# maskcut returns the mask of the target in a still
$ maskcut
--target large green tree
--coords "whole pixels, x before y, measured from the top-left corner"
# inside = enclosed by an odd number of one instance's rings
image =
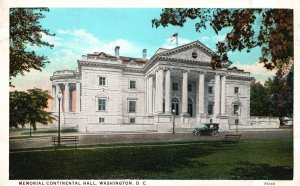
[[[10,127],[12,128],[13,127],[17,128],[20,126],[24,127],[25,125],[29,123],[35,130],[36,128],[36,124],[39,123],[45,125],[46,125],[50,122],[51,123],[55,118],[48,112],[44,110],[48,107],[48,100],[53,98],[49,95],[49,92],[36,88],[33,89],[29,89],[27,92],[21,91],[11,91],[10,94],[10,109],[9,107],[10,115]]]
[[[183,27],[188,20],[195,20],[195,30],[198,32],[210,25],[217,34],[223,29],[228,27],[230,31],[227,34],[225,40],[217,43],[216,46],[217,50],[215,55],[212,58],[211,64],[213,68],[221,68],[222,62],[228,60],[227,53],[230,51],[240,51],[244,49],[248,52],[255,47],[262,47],[261,54],[259,58],[267,69],[271,69],[275,68],[280,64],[286,64],[293,61],[294,48],[293,39],[294,34],[293,29],[293,9],[211,9],[189,8],[168,8],[163,9],[159,19],[152,19],[152,26],[157,27],[161,26],[165,27],[171,25]]]
[[[253,81],[251,84],[250,89],[251,87],[250,98],[251,102],[250,103],[250,115],[253,116],[270,116],[270,109],[269,107],[271,103],[270,94],[270,93],[265,86],[264,86],[259,82]]]
[[[278,117],[282,126],[284,117],[293,117],[293,68],[291,68],[288,73],[284,74],[280,68],[279,69],[274,77],[267,80],[264,85],[258,82],[252,82],[251,87],[251,94],[250,111],[252,116],[271,116]]]
[[[9,73],[10,78],[15,77],[19,74],[23,74],[31,69],[41,70],[45,65],[47,63],[49,63],[47,56],[38,54],[33,50],[27,47],[30,46],[35,46],[40,47],[44,46],[52,48],[54,45],[42,40],[43,35],[54,36],[54,34],[50,34],[49,30],[43,28],[40,23],[40,20],[45,17],[43,13],[50,10],[46,8],[11,8],[9,12],[10,18],[10,75]],[[11,83],[10,81],[10,86],[14,86]]]
[[[269,107],[270,109],[270,113],[271,115],[279,118],[281,126],[283,122],[284,117],[293,117],[293,69],[291,69],[289,73],[285,76],[282,75],[282,72],[280,68],[277,72],[275,77],[271,79],[270,77],[268,81],[265,82],[265,84],[266,88],[270,95],[270,101],[271,103]]]

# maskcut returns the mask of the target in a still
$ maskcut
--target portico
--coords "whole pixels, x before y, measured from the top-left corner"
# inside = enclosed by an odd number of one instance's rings
[[[53,81],[52,87],[52,91],[53,103],[52,101],[53,107],[53,112],[58,112],[58,99],[57,95],[58,95],[60,91],[62,94],[62,98],[61,111],[65,113],[71,113],[69,112],[79,113],[80,111],[80,82],[76,81],[75,75],[74,77],[69,77],[70,73],[76,73],[73,71],[57,71],[56,73],[60,75],[59,77],[61,77],[61,75],[66,75],[65,79],[61,80],[63,79],[56,80],[55,73],[51,78]]]
[[[164,117],[169,116],[171,118],[172,114],[175,114],[176,116],[182,124],[187,123],[192,119],[199,122],[208,118],[215,122],[219,122],[219,116],[226,116],[225,108],[226,90],[226,72],[206,72],[202,70],[195,70],[192,68],[186,68],[182,69],[178,68],[172,68],[164,66],[159,66],[151,73],[149,73],[145,80],[147,89],[146,90],[146,113],[149,117],[158,116]],[[210,95],[213,99],[214,110],[212,114],[207,113],[206,106],[208,104],[204,94],[208,94],[206,89],[208,82],[212,82],[214,85],[214,94]],[[175,108],[175,113],[171,112]]]

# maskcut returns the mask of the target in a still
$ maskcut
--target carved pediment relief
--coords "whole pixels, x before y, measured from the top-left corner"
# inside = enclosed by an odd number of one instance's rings
[[[174,48],[160,53],[159,55],[165,57],[177,59],[190,60],[197,61],[206,62],[210,63],[212,54],[213,52],[207,47],[198,41],[194,41],[196,42],[189,43],[189,44]]]
[[[211,54],[210,54],[203,49],[197,46],[192,46],[194,47],[187,48],[181,49],[183,50],[177,50],[179,51],[174,50],[173,52],[167,53],[161,56],[163,56],[171,58],[179,59],[192,60],[197,61],[206,62],[210,63],[211,59]]]

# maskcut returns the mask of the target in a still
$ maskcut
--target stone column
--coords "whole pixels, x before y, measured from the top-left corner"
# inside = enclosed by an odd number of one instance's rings
[[[220,115],[220,74],[216,73],[215,78],[214,93],[214,115],[216,116]]]
[[[80,112],[80,99],[81,101],[80,94],[81,90],[80,89],[80,83],[78,82],[76,82],[76,112]]]
[[[182,87],[182,114],[184,114],[182,115],[187,114],[188,94],[188,71],[184,70],[183,72]]]
[[[148,112],[151,116],[153,113],[153,77],[151,74],[148,79]]]
[[[145,97],[144,95],[145,99],[145,104],[144,102],[145,108],[144,107],[145,110],[145,114],[148,114],[148,77],[146,77],[145,80]]]
[[[204,114],[204,91],[205,87],[204,89],[205,85],[204,87],[205,83],[204,72],[200,72],[199,75],[199,87],[198,85],[199,89],[199,93],[198,97],[199,95],[198,101],[199,101],[198,105],[199,103],[199,108],[198,113],[201,114],[199,115]]]
[[[163,79],[164,81],[163,71],[164,70],[160,69],[158,71],[158,82],[157,86],[158,84],[157,89],[157,101],[158,99],[157,104],[158,104],[157,108],[157,112],[159,113],[163,113]]]
[[[58,96],[56,95],[60,94],[58,93],[62,91],[61,90],[59,84],[54,85],[56,86],[56,91],[55,95],[56,93],[55,99],[56,97],[55,102],[55,112],[58,112],[59,108],[59,103]]]
[[[171,114],[171,70],[169,69],[166,70],[165,85],[165,113],[167,114]]]
[[[56,112],[56,109],[55,111],[56,107],[56,89],[55,91],[56,88],[53,84],[52,87],[52,95],[53,99],[52,100],[52,112]]]
[[[155,101],[154,106],[154,113],[157,113],[158,111],[158,75],[159,77],[158,72],[157,70],[155,73],[155,89],[154,93],[155,91],[154,98]]]
[[[226,94],[226,76],[224,75],[222,75],[221,80],[221,115],[225,115],[225,110]]]
[[[67,83],[65,83],[65,93],[63,98],[64,100],[64,112],[69,112],[69,111],[70,101],[69,103],[70,99],[70,95],[69,84]]]

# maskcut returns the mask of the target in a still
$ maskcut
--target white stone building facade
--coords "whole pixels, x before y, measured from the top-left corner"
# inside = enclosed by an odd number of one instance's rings
[[[120,47],[115,47],[115,56],[103,52],[84,55],[78,62],[78,71],[64,70],[55,72],[51,77],[53,98],[53,112],[58,113],[58,100],[57,95],[60,91],[63,95],[61,107],[62,126],[69,127],[78,126],[80,132],[156,132],[167,133],[173,131],[173,117],[175,125],[175,131],[188,131],[199,125],[212,122],[220,124],[220,130],[230,130],[235,128],[237,122],[242,125],[250,125],[250,85],[252,78],[248,72],[234,68],[230,68],[231,62],[224,63],[221,69],[213,70],[210,65],[213,52],[198,40],[191,43],[171,49],[158,49],[155,55],[146,60],[146,49],[142,53],[142,58],[135,58],[120,56]]]

